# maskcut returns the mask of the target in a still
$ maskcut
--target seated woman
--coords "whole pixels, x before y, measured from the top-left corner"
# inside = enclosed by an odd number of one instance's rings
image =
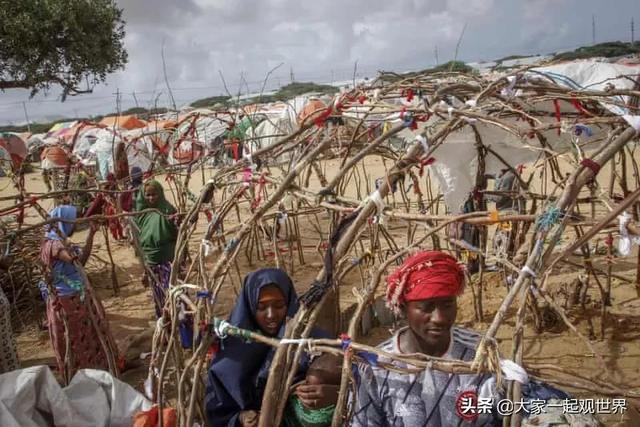
[[[247,342],[241,338],[230,336],[223,341],[210,366],[205,395],[205,408],[209,427],[219,427],[252,426],[257,424],[261,404],[271,362],[275,349],[261,343]],[[285,319],[293,317],[298,309],[297,297],[292,281],[284,271],[276,268],[264,268],[251,273],[245,277],[241,293],[230,315],[229,322],[233,325],[247,330],[256,331],[271,337],[281,337],[284,332]]]
[[[49,332],[59,371],[63,376],[64,382],[68,383],[78,369],[89,368],[109,370],[113,375],[118,375],[118,349],[111,335],[109,326],[101,302],[85,284],[82,272],[76,268],[75,261],[85,264],[89,257],[93,243],[93,238],[97,228],[92,224],[83,249],[72,245],[69,252],[62,241],[71,236],[74,230],[74,223],[59,222],[46,233],[42,246],[40,256],[48,274],[40,285],[41,290],[47,304],[47,316]],[[76,206],[62,205],[53,209],[49,215],[53,219],[75,220],[77,215]]]

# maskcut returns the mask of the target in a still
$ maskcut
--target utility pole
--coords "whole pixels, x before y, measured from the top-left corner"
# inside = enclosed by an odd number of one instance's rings
[[[29,133],[31,133],[30,122],[27,111],[26,106],[26,104],[23,100],[22,104],[24,112],[27,125],[27,129]]]
[[[436,66],[439,65],[438,50],[438,48],[436,44],[435,47],[435,60],[436,64],[435,64]]]
[[[595,15],[592,15],[592,45],[595,45],[596,43],[596,26]]]
[[[292,66],[290,68],[290,79],[291,83],[293,83],[295,79],[294,76],[294,74]]]

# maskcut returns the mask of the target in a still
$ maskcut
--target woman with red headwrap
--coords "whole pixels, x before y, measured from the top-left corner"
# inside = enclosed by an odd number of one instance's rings
[[[397,314],[403,314],[408,325],[400,330],[389,340],[378,347],[385,351],[398,354],[412,354],[419,353],[442,358],[469,361],[474,358],[479,334],[454,326],[457,312],[457,297],[462,293],[465,278],[463,270],[454,258],[447,254],[437,251],[427,251],[415,254],[409,258],[387,278],[387,306]],[[408,375],[383,369],[376,366],[364,365],[360,370],[360,377],[352,426],[445,426],[468,425],[456,412],[456,403],[463,392],[472,392],[484,397],[498,397],[491,376],[485,374],[455,375],[427,369],[423,373]],[[494,421],[491,414],[480,414],[472,425],[492,425]],[[495,398],[493,404],[497,403],[500,398]]]

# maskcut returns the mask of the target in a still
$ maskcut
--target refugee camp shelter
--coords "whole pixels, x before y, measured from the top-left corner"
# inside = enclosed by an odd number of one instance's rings
[[[136,116],[132,115],[122,115],[118,116],[108,116],[103,118],[100,122],[101,125],[104,125],[109,127],[113,127],[130,130],[133,129],[142,128],[146,126],[146,122],[137,118]]]

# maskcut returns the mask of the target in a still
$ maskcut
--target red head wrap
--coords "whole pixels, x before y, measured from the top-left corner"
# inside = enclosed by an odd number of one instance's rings
[[[457,296],[461,294],[464,284],[464,273],[462,268],[452,256],[440,251],[425,251],[414,254],[410,257],[387,278],[387,291],[386,296],[387,304],[394,312],[398,313],[402,305],[408,301],[415,301],[439,297]]]

